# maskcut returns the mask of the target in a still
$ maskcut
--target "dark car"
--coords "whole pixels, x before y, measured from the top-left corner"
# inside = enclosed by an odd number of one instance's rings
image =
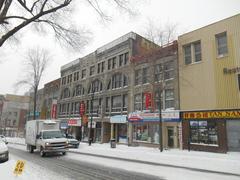
[[[79,143],[80,143],[77,139],[76,140],[74,136],[70,134],[66,134],[65,137],[67,138],[68,142],[68,147],[71,148],[78,148],[79,147]]]

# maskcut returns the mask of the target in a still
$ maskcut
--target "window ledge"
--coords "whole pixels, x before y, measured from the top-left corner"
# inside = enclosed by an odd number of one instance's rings
[[[228,54],[220,54],[222,55],[217,55],[217,59],[222,59],[228,57]]]

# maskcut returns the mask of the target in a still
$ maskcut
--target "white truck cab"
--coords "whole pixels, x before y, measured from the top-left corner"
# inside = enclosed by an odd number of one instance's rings
[[[31,153],[33,153],[34,149],[36,149],[40,151],[40,155],[43,157],[47,153],[52,153],[61,152],[64,156],[68,147],[68,143],[67,139],[63,136],[60,130],[60,121],[58,120],[30,120],[32,121],[27,121],[26,128],[26,138],[27,150]]]

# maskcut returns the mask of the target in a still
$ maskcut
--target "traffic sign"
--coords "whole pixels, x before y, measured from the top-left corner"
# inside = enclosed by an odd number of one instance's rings
[[[19,160],[18,160],[14,169],[14,174],[19,175],[21,175],[24,169],[25,163],[25,161]]]

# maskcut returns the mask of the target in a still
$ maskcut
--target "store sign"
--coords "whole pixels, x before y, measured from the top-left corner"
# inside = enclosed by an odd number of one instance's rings
[[[235,67],[233,68],[223,68],[223,73],[226,74],[233,74],[240,73],[240,67]]]
[[[80,119],[69,119],[68,122],[68,126],[81,126],[81,122]]]
[[[147,122],[158,122],[160,118],[159,117],[159,113],[151,113],[137,112],[133,112],[128,115],[128,121],[131,122],[140,122],[138,121]],[[179,112],[180,111],[162,111],[162,121],[165,122],[178,122],[180,121]]]
[[[145,99],[145,103],[146,109],[149,109],[149,107],[152,107],[152,94],[150,93],[144,93]]]
[[[61,122],[60,124],[60,128],[63,129],[67,129],[68,127],[68,123],[66,122]]]
[[[83,101],[80,103],[80,112],[79,110],[80,113],[81,118],[84,114],[85,112],[85,105]]]
[[[233,111],[229,110],[231,111],[216,111],[200,112],[183,112],[183,118],[186,119],[211,119],[215,118],[224,119],[231,119],[240,118],[240,110],[231,110]]]
[[[51,119],[56,119],[57,111],[57,100],[54,99],[52,102],[51,113]]]
[[[110,118],[110,123],[126,123],[127,121],[127,116],[125,115],[116,115],[111,117]]]

